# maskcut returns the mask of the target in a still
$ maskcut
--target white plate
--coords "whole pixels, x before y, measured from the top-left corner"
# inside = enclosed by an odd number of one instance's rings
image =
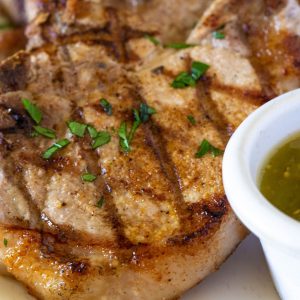
[[[237,250],[226,262],[219,271],[209,277],[202,283],[188,292],[181,300],[240,300],[240,299],[247,300],[278,300],[280,299],[275,290],[258,240],[252,234],[243,242]],[[12,279],[0,276],[0,300],[34,300],[28,295],[23,287]]]

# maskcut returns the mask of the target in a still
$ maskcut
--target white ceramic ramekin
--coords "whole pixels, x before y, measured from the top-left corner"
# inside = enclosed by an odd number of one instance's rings
[[[260,239],[276,286],[281,298],[287,300],[300,300],[300,223],[281,212],[267,201],[258,189],[258,181],[263,163],[273,149],[288,137],[300,131],[300,88],[283,95],[267,103],[250,115],[238,128],[230,140],[225,151],[223,163],[223,178],[226,194],[233,209],[241,221]]]

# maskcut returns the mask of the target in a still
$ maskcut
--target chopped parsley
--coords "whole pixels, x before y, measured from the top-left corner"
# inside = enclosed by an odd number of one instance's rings
[[[133,123],[130,131],[129,134],[127,130],[127,126],[126,122],[122,122],[118,131],[118,133],[120,140],[120,145],[121,149],[125,152],[129,152],[131,150],[130,148],[130,144],[133,138],[136,131],[141,124],[146,122],[149,120],[150,116],[156,113],[156,110],[153,108],[144,103],[142,103],[139,108],[139,110],[135,109],[133,109],[134,122]]]
[[[92,149],[97,149],[97,148],[106,144],[110,142],[111,138],[111,136],[108,132],[104,131],[99,131],[101,132],[98,132],[96,137],[94,139],[93,137]]]
[[[105,98],[101,98],[103,99],[100,99],[100,104],[106,114],[110,116],[112,115],[112,106]]]
[[[97,176],[94,175],[90,173],[86,173],[81,176],[82,180],[88,182],[92,182],[96,180]]]
[[[8,241],[5,237],[3,240],[3,243],[6,248],[8,245]]]
[[[105,202],[105,198],[102,196],[99,201],[98,201],[96,205],[98,208],[102,208]]]
[[[51,129],[45,128],[38,125],[33,127],[35,131],[34,133],[38,134],[36,135],[41,135],[47,138],[51,139],[55,139],[56,137],[56,136],[55,132]]]
[[[65,147],[70,144],[70,141],[67,139],[64,139],[60,140],[55,143],[45,151],[42,155],[42,156],[44,159],[48,159],[52,157],[57,151]]]
[[[206,64],[198,61],[194,61],[192,64],[191,74],[192,78],[196,81],[208,70],[209,66],[209,65]]]
[[[160,45],[160,41],[153,36],[148,34],[147,33],[144,37],[154,44],[154,45],[158,46],[156,45]]]
[[[143,103],[140,106],[140,118],[143,123],[147,122],[149,120],[150,116],[156,113],[156,110],[153,108],[148,106],[147,104]]]
[[[171,43],[169,44],[168,44],[164,47],[168,48],[179,49],[184,49],[192,47],[193,47],[197,46],[195,44],[179,43]]]
[[[41,122],[42,118],[42,114],[38,107],[29,100],[24,98],[23,100],[22,98],[22,102],[25,109],[30,116],[35,122],[37,124],[39,124]]]
[[[188,115],[187,118],[189,122],[193,125],[196,125],[196,121],[194,117],[192,115]]]
[[[190,74],[186,72],[181,72],[175,79],[172,83],[171,86],[175,88],[184,88],[189,86],[193,88],[196,84],[197,80],[199,80],[202,75],[208,70],[209,66],[209,65],[206,64],[198,61],[194,61],[192,64],[191,70]]]
[[[89,134],[92,139],[96,138],[98,134],[98,132],[92,125],[88,125],[87,128]]]
[[[221,150],[215,147],[211,144],[210,144],[208,140],[204,139],[201,143],[198,150],[196,154],[196,158],[200,158],[209,153],[212,154],[213,157],[219,156],[219,155],[223,154],[223,150]]]
[[[70,130],[72,134],[82,138],[84,136],[87,126],[88,125],[84,124],[74,121],[71,121],[67,123]]]
[[[119,138],[120,144],[121,149],[125,152],[129,152],[130,151],[130,147],[129,142],[130,144],[128,137],[127,130],[127,126],[126,122],[122,122],[118,131]]]
[[[139,111],[135,109],[133,109],[134,121],[131,129],[128,136],[129,143],[131,142],[133,138],[136,131],[142,122],[139,114]]]
[[[225,38],[225,34],[223,32],[216,30],[218,31],[214,31],[212,34],[213,38],[218,39],[224,39]]]
[[[196,82],[192,76],[186,72],[181,72],[175,79],[172,83],[171,86],[174,88],[184,88],[189,86],[194,87],[196,84]]]

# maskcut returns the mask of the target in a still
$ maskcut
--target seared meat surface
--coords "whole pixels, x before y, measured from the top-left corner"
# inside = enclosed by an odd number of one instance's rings
[[[273,1],[264,1],[258,0],[250,1],[216,0],[205,13],[187,40],[191,43],[199,43],[203,45],[209,45],[215,49],[221,48],[236,52],[250,61],[255,70],[262,88],[262,94],[253,93],[249,93],[248,90],[238,92],[242,100],[248,99],[253,109],[259,105],[285,92],[300,87],[299,73],[300,27],[299,19],[300,11],[299,1],[295,0]],[[223,114],[225,117],[224,123],[229,127],[236,128],[239,124],[248,114],[250,110],[245,110],[240,119],[232,110],[236,107],[243,105],[240,100],[235,106],[229,98],[226,102],[220,101],[219,97],[211,92],[210,97],[212,101],[207,106],[209,115],[216,121],[218,120],[214,116]],[[214,33],[216,31],[224,34],[226,38],[222,39],[214,39]],[[212,85],[216,84],[212,81]]]
[[[232,212],[223,190],[221,167],[223,150],[231,133],[247,115],[267,99],[269,90],[277,91],[273,81],[260,72],[262,64],[269,70],[273,63],[254,57],[250,39],[235,20],[223,28],[226,38],[217,40],[211,37],[212,32],[222,25],[208,23],[225,6],[230,17],[255,8],[248,4],[234,4],[235,10],[226,1],[214,1],[190,36],[188,41],[198,45],[181,50],[167,49],[148,40],[154,34],[162,43],[169,40],[168,34],[157,30],[155,23],[141,20],[137,14],[129,13],[150,6],[144,16],[151,15],[151,3],[131,3],[135,7],[121,6],[107,7],[100,1],[70,1],[28,1],[32,22],[27,29],[30,51],[21,52],[4,62],[0,68],[0,215],[0,258],[10,273],[26,285],[31,293],[39,299],[173,299],[200,281],[217,268],[245,236],[246,231]],[[174,89],[174,79],[184,72],[189,73],[194,62],[201,62],[208,66],[207,71],[199,76],[195,85]],[[110,136],[109,140],[94,150],[92,146],[95,141],[91,128]],[[140,121],[130,139],[124,131],[132,129],[141,116],[141,106],[153,109],[144,121]],[[24,99],[28,99],[40,112],[38,122],[24,109]],[[69,143],[47,158],[43,157],[45,150],[66,138]],[[79,136],[70,130],[70,120],[85,126],[85,134]],[[55,138],[36,134],[36,123],[55,132]],[[202,141],[208,141],[214,151],[195,156]],[[81,178],[86,172],[97,176],[87,182]],[[191,1],[191,7],[201,11],[200,1]],[[275,10],[278,15],[286,9],[287,4]],[[167,5],[168,1],[162,1],[154,9]],[[112,108],[102,105],[105,98]],[[265,9],[261,17],[269,17]],[[265,7],[274,8],[266,2]]]

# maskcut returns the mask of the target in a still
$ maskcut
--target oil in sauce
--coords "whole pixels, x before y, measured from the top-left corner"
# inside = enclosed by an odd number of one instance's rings
[[[288,139],[272,153],[262,169],[260,185],[260,189],[262,193],[272,204],[285,213],[296,220],[300,221],[300,135],[298,135]]]

